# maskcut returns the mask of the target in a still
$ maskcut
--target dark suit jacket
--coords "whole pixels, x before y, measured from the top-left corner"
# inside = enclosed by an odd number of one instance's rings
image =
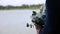
[[[58,16],[58,12],[56,11],[58,11],[60,6],[59,5],[57,1],[59,0],[46,0],[46,22],[43,29],[41,30],[39,34],[52,34],[56,33],[56,27]]]

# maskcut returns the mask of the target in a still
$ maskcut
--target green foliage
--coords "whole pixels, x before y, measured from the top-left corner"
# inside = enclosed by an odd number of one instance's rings
[[[42,4],[34,5],[27,5],[23,4],[22,6],[10,6],[12,5],[4,6],[0,6],[0,10],[3,9],[1,10],[6,9],[39,9]]]

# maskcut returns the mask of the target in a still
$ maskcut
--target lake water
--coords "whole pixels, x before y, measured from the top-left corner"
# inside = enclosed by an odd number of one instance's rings
[[[32,13],[33,10],[0,10],[0,34],[36,34],[36,30],[34,26],[34,28],[26,27],[26,23],[33,24],[31,21],[31,17],[30,17]],[[37,9],[36,11],[38,11]]]

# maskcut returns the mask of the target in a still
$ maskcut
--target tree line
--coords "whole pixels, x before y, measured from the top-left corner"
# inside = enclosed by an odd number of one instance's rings
[[[11,6],[13,5],[1,6],[0,4],[0,9],[36,9],[40,8],[41,5],[42,5],[44,4],[33,5],[27,5],[23,4],[22,6]]]

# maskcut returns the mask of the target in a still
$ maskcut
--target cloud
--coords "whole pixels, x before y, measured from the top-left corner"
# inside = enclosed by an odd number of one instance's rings
[[[45,3],[45,0],[0,0],[0,5],[10,5],[19,6],[23,4],[30,4],[28,5],[32,4],[36,4]]]

